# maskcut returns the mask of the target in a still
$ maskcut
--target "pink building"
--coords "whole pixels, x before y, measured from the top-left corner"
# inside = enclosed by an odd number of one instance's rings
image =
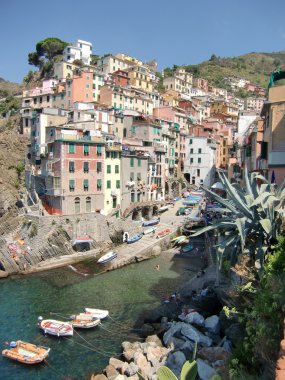
[[[68,79],[66,82],[66,104],[67,108],[72,108],[75,101],[76,102],[89,102],[93,101],[93,72],[82,72],[78,75],[74,75],[72,79]]]

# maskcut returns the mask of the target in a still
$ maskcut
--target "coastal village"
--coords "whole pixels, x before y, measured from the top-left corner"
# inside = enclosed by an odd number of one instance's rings
[[[102,374],[93,374],[91,380],[112,380],[137,379],[162,380],[171,375],[191,380],[234,379],[230,372],[231,354],[244,340],[245,334],[235,307],[242,297],[234,292],[246,290],[256,292],[253,286],[258,277],[256,273],[245,274],[245,268],[250,260],[260,269],[276,243],[283,220],[284,208],[282,186],[285,175],[285,135],[284,131],[285,85],[274,85],[280,78],[280,73],[271,75],[267,89],[242,77],[228,76],[223,78],[224,87],[215,87],[205,78],[195,76],[183,65],[159,72],[157,60],[146,62],[125,53],[94,55],[92,43],[80,39],[64,47],[61,58],[53,62],[47,74],[36,85],[27,83],[21,97],[21,121],[20,134],[28,141],[23,162],[23,188],[20,192],[17,226],[3,234],[0,243],[0,277],[18,274],[28,274],[66,266],[81,277],[95,276],[86,259],[95,259],[101,274],[134,263],[159,257],[161,253],[177,256],[191,267],[192,276],[162,300],[160,306],[148,313],[139,329],[143,342],[123,341],[120,355],[112,355]],[[38,324],[44,335],[53,335],[57,338],[73,336],[96,351],[96,346],[88,342],[88,334],[81,335],[72,328],[104,328],[109,310],[89,308],[82,304],[82,311],[69,317],[70,321],[59,313],[49,313],[61,320],[39,317]],[[47,360],[49,349],[14,340],[2,355],[25,364],[33,364]],[[279,360],[269,374],[275,373],[277,380],[284,380],[284,345],[281,341]],[[248,262],[235,257],[247,249]],[[161,262],[157,262],[152,270],[159,275]],[[53,368],[55,379],[63,378]],[[248,247],[245,247],[246,234],[250,235]],[[244,195],[242,186],[250,195]]]

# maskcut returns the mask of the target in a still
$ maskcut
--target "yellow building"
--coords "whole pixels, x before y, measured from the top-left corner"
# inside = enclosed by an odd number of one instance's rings
[[[128,78],[130,79],[130,84],[135,87],[144,90],[144,91],[153,92],[154,88],[154,84],[150,76],[150,74],[149,69],[143,66],[135,66],[133,67],[132,67],[127,70],[128,74]]]
[[[119,216],[119,212],[121,205],[121,159],[122,145],[112,141],[106,143],[105,170],[104,171],[105,188],[104,199],[104,214],[106,215],[112,212],[112,211],[117,212],[117,216]]]
[[[78,68],[78,66],[73,64],[73,63],[66,62],[60,61],[62,62],[55,62],[53,66],[54,72],[54,77],[59,80],[65,79],[68,78],[72,78],[73,74],[73,71]]]

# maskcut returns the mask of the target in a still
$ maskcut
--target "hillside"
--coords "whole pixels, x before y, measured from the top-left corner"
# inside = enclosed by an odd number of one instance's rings
[[[21,94],[23,87],[21,84],[11,82],[7,81],[0,77],[0,99],[3,98],[4,98],[10,95],[14,95]]]
[[[241,56],[224,58],[225,57],[218,57],[213,54],[209,60],[196,65],[184,65],[186,71],[193,73],[197,77],[202,77],[209,80],[210,83],[218,87],[227,87],[222,78],[229,76],[233,76],[242,77],[249,80],[253,83],[258,84],[265,88],[267,87],[269,80],[270,72],[281,69],[285,69],[285,51],[279,51],[281,52],[263,53],[249,53]],[[172,69],[167,68],[164,75],[169,76],[177,66],[175,64]]]

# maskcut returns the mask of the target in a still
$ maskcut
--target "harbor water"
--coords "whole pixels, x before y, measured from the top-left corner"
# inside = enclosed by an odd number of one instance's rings
[[[21,340],[49,347],[51,351],[46,363],[29,367],[0,356],[0,379],[35,380],[59,379],[72,380],[89,379],[91,374],[100,373],[106,366],[110,357],[120,355],[122,341],[139,341],[138,332],[134,329],[143,318],[144,314],[162,303],[166,296],[178,289],[180,284],[190,279],[193,274],[192,270],[185,270],[189,265],[186,258],[169,251],[162,253],[159,257],[136,264],[132,264],[117,270],[104,273],[85,276],[75,272],[70,268],[65,268],[49,271],[27,276],[20,276],[8,278],[0,282],[1,306],[0,341],[2,350],[8,347],[7,342],[14,340]],[[110,317],[102,321],[101,326],[88,330],[75,330],[73,337],[61,338],[46,336],[38,329],[37,324],[38,315],[48,319],[66,320],[69,316],[83,311],[84,307],[107,309],[110,313]],[[154,268],[159,264],[159,270]]]

